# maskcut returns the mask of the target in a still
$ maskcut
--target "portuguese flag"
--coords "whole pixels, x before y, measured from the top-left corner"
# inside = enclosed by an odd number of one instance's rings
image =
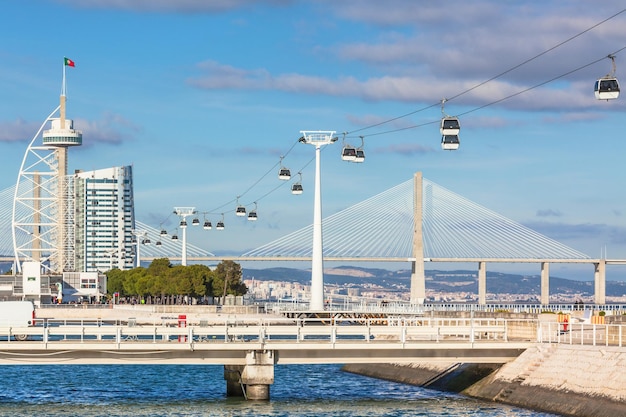
[[[64,58],[64,65],[66,66],[75,67],[75,62],[72,60],[68,58]]]

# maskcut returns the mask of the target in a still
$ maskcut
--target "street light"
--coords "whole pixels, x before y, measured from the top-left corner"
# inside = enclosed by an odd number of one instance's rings
[[[322,215],[321,196],[321,164],[320,160],[321,146],[336,142],[338,138],[334,136],[336,131],[301,131],[303,136],[299,139],[299,142],[315,146],[316,152],[315,188],[314,193],[314,211],[313,232],[312,255],[311,289],[310,310],[315,311],[320,311],[324,309],[324,290],[323,267]]]
[[[182,249],[181,264],[186,267],[187,263],[186,242],[186,230],[187,226],[186,217],[196,214],[195,207],[174,207],[174,214],[178,215],[181,218],[180,227],[182,230]],[[195,221],[193,224],[196,225]]]

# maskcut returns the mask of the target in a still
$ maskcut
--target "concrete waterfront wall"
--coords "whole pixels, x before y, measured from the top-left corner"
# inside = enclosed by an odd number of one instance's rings
[[[462,392],[467,395],[528,408],[561,414],[582,417],[607,417],[626,416],[626,349],[617,347],[572,345],[541,344],[524,352],[517,360],[505,365],[498,371]]]
[[[598,346],[537,344],[514,361],[503,365],[488,365],[466,364],[454,368],[454,364],[414,364],[407,366],[396,364],[346,365],[343,370],[364,375],[446,391],[459,392],[468,396],[535,410],[579,417],[626,417],[626,348]]]

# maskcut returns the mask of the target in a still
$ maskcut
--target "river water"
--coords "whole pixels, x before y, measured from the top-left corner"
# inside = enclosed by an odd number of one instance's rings
[[[437,416],[547,417],[555,415],[535,412],[402,384],[378,380],[341,371],[339,365],[278,365],[275,369],[275,381],[270,390],[271,400],[266,402],[256,402],[226,397],[222,366],[124,365],[118,366],[46,365],[42,366],[1,366],[0,387],[0,416],[166,416],[266,416],[270,417],[293,416],[321,417],[326,416]]]

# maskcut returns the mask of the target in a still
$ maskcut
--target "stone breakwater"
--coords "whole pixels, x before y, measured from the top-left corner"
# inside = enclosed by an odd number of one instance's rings
[[[576,417],[626,417],[626,348],[598,346],[538,344],[522,354],[514,361],[500,366],[469,364],[459,365],[455,364],[371,365],[345,365],[344,370],[365,375],[447,391],[458,392],[468,396],[512,405],[524,408]]]

